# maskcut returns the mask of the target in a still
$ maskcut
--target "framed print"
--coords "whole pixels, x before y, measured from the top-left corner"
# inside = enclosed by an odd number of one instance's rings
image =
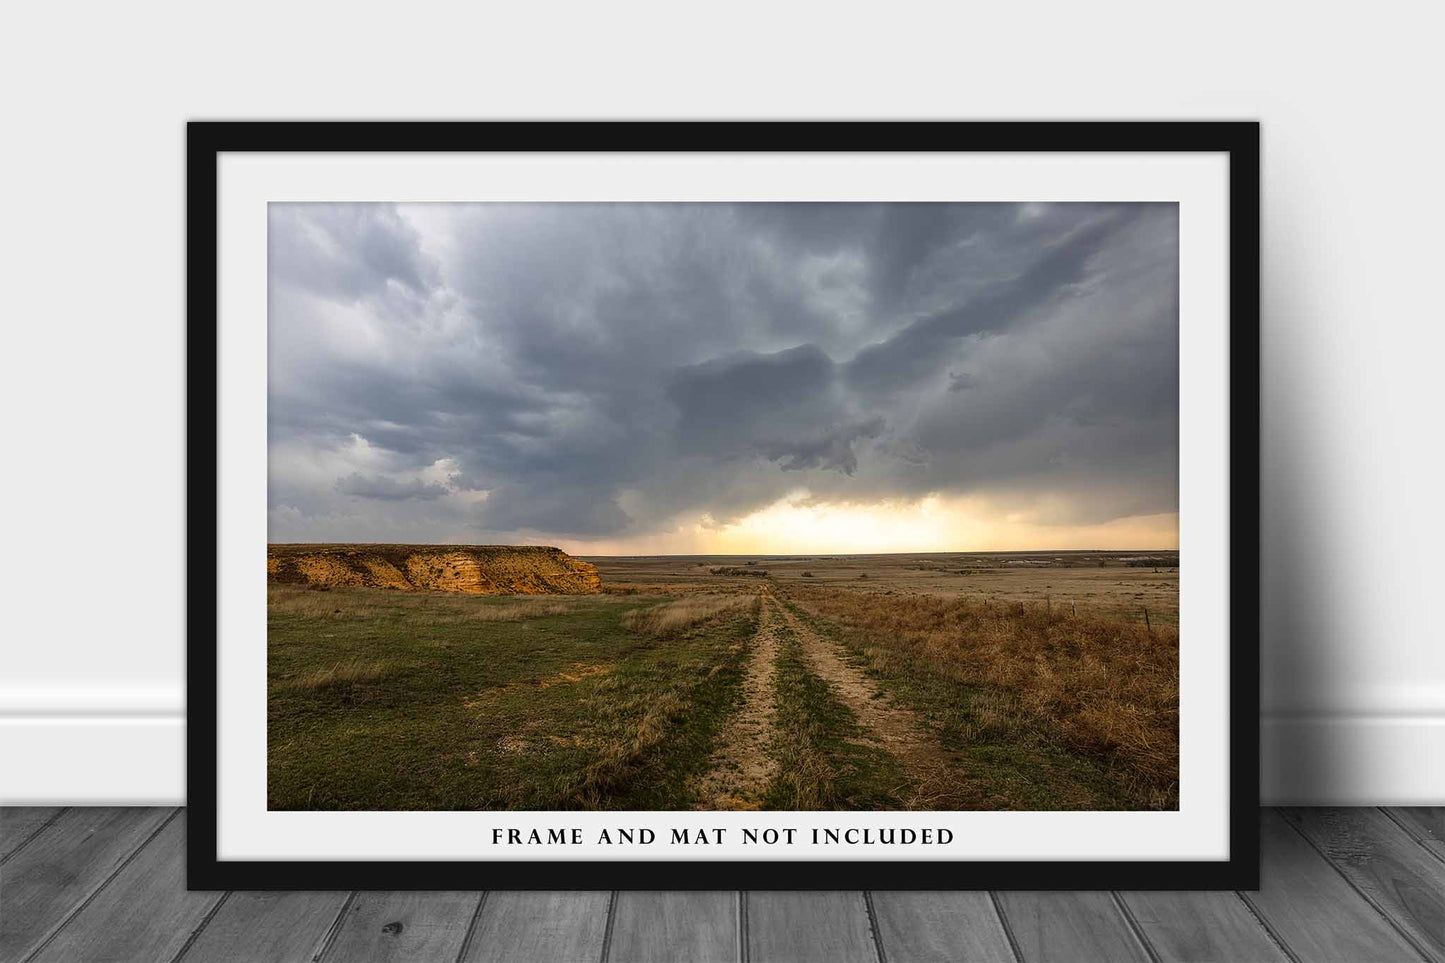
[[[1254,888],[1257,876],[1258,127],[1251,123],[192,123],[189,128],[189,878],[198,889]]]

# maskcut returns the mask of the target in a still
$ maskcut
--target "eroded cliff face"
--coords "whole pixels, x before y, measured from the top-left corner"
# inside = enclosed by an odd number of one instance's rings
[[[573,558],[557,548],[538,546],[493,546],[269,544],[267,558],[268,581],[278,583],[304,583],[331,587],[352,586],[384,587],[402,590],[440,591],[487,595],[594,594],[601,591],[601,582],[594,565]]]

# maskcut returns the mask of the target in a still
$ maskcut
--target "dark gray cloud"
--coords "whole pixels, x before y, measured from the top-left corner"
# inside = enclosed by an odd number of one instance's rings
[[[269,260],[272,282],[296,284],[347,301],[384,295],[393,284],[412,297],[424,298],[439,281],[435,264],[420,254],[418,233],[390,205],[364,206],[333,204],[273,204],[269,216]]]
[[[272,205],[270,211],[270,495],[272,539],[472,539],[525,533],[582,539],[647,535],[702,516],[725,523],[804,487],[815,499],[857,501],[978,493],[1046,504],[1061,523],[1089,523],[1177,509],[1178,221],[1175,205],[871,204]]]
[[[819,467],[853,474],[858,466],[853,442],[877,436],[885,427],[882,417],[862,418],[839,382],[838,366],[813,344],[764,355],[750,352],[677,369],[668,387],[666,396],[678,412],[676,439],[680,451],[710,456],[714,460],[728,460],[760,455],[787,472]]]
[[[341,494],[388,501],[399,501],[413,499],[436,499],[448,494],[447,486],[437,483],[426,483],[418,479],[401,481],[383,476],[365,476],[358,472],[353,473],[337,480],[335,490]]]

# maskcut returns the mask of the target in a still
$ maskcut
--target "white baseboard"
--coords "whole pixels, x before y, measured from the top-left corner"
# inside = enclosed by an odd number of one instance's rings
[[[185,716],[176,710],[145,712],[137,705],[126,712],[107,714],[64,714],[16,710],[0,713],[0,804],[79,804],[182,805],[185,800]],[[1263,803],[1282,805],[1439,805],[1445,802],[1445,716],[1320,716],[1268,717],[1261,722],[1261,794]]]
[[[185,801],[185,719],[180,713],[146,714],[135,712],[122,715],[0,715],[0,805],[180,805]]]
[[[1264,803],[1274,805],[1445,805],[1445,715],[1319,715],[1265,717],[1261,723],[1261,796]]]

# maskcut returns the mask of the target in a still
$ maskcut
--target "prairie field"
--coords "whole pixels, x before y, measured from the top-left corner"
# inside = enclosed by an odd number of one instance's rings
[[[588,558],[602,580],[600,594],[474,595],[362,585],[272,584],[268,586],[268,802],[271,809],[596,809],[637,810],[706,809],[1174,809],[1178,803],[1178,555],[1172,551],[849,556]]]

